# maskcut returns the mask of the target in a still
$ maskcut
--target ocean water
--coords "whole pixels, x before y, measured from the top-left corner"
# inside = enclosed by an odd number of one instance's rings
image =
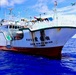
[[[76,75],[76,39],[72,38],[74,39],[71,39],[67,42],[62,51],[62,56],[61,60],[50,59],[42,57],[36,57],[35,55],[31,56],[33,55],[27,55],[19,53],[12,52],[6,51],[0,51],[0,75]]]

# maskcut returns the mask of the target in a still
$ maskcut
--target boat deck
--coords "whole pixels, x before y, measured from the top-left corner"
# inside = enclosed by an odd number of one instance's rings
[[[48,28],[61,27],[76,27],[76,20],[65,20],[67,19],[59,20],[61,19],[56,19],[52,21],[49,21],[37,22],[31,25],[29,25],[29,29],[32,31],[43,29]]]

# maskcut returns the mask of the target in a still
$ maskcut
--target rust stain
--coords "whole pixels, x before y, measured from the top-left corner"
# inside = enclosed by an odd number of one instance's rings
[[[61,29],[62,28],[57,28],[57,31],[60,31]]]

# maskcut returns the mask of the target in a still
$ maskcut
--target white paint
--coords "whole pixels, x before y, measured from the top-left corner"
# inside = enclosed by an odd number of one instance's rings
[[[76,33],[75,35],[71,38],[76,38]]]

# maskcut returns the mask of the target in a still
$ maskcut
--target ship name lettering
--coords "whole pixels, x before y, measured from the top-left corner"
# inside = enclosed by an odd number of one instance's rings
[[[40,38],[41,41],[50,40],[49,36],[46,36],[45,39],[42,35]],[[34,41],[32,40],[38,41],[38,37],[33,38],[35,39],[26,39],[26,41]]]
[[[39,42],[37,43],[30,43],[30,45],[41,45],[41,43]],[[45,44],[52,43],[54,42],[52,41],[47,41],[49,42],[44,42]]]

